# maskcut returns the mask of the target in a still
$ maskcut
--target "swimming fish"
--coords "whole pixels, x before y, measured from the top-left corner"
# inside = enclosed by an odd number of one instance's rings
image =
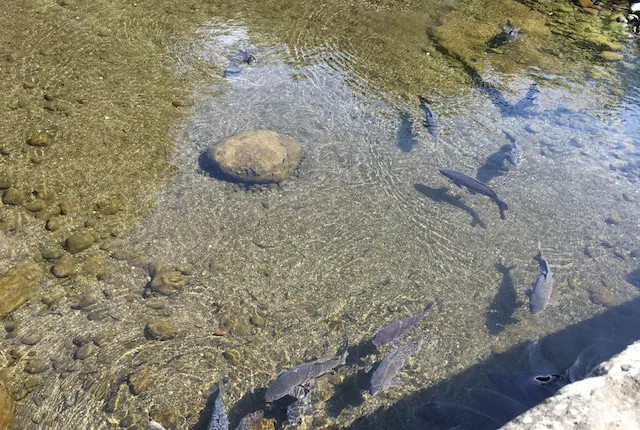
[[[535,258],[539,261],[539,273],[531,288],[527,290],[526,294],[529,296],[530,302],[530,309],[531,313],[536,314],[544,311],[548,304],[553,290],[553,284],[552,273],[549,265],[547,261],[543,256],[540,250]]]
[[[452,169],[441,169],[440,173],[450,179],[458,188],[466,187],[472,195],[478,193],[486,196],[490,198],[498,205],[500,213],[500,218],[506,219],[504,211],[508,210],[508,205],[498,197],[494,191],[486,185],[474,178]]]
[[[422,340],[406,344],[398,347],[384,357],[372,375],[370,383],[370,393],[373,397],[384,391],[390,387],[400,382],[396,377],[398,373],[404,366],[408,358],[414,353],[420,350],[422,346]]]
[[[496,48],[508,42],[512,42],[520,37],[520,28],[516,27],[509,21],[504,24],[499,24],[498,27],[501,31],[500,33],[492,37],[488,42],[489,48]]]
[[[347,347],[342,353],[334,357],[318,359],[310,362],[301,364],[290,369],[281,371],[273,382],[269,386],[265,395],[266,402],[273,402],[287,395],[299,398],[308,390],[302,390],[299,388],[309,383],[314,382],[316,378],[332,370],[337,367],[345,364],[348,353]]]
[[[505,154],[505,158],[508,162],[514,166],[518,166],[520,163],[520,161],[523,151],[521,146],[515,143],[506,148]]]
[[[224,377],[221,385],[214,384],[210,390],[211,396],[215,396],[215,399],[208,428],[208,430],[229,430],[229,422],[225,412],[224,405],[222,402],[222,395],[228,385],[230,380],[228,377]]]
[[[418,97],[420,102],[419,106],[425,114],[425,119],[423,123],[429,132],[433,137],[438,137],[440,130],[440,126],[438,118],[434,112],[430,110],[428,106],[427,107],[428,100],[422,97]]]
[[[423,311],[416,315],[390,323],[378,331],[372,341],[373,344],[377,347],[394,342],[396,340],[420,322],[427,315],[434,305],[434,303],[430,302]]]

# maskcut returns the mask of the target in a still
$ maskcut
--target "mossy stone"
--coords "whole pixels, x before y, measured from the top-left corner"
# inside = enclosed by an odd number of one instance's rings
[[[46,224],[45,227],[48,231],[57,231],[62,226],[63,222],[62,218],[58,216],[54,216],[54,217],[48,219]]]
[[[38,212],[44,209],[46,205],[46,202],[40,199],[38,199],[25,203],[24,208],[31,212]]]
[[[67,277],[71,275],[75,272],[77,264],[75,258],[68,254],[62,256],[53,267],[52,271],[55,277],[59,278],[63,278]]]
[[[36,134],[27,139],[27,144],[37,147],[46,147],[50,145],[51,145],[51,139],[49,136],[42,134]]]
[[[24,370],[30,374],[38,374],[44,372],[50,368],[50,363],[42,358],[33,358],[27,363]]]
[[[48,260],[57,260],[62,257],[64,253],[63,249],[58,246],[54,246],[43,249],[41,253],[43,259]]]
[[[177,329],[171,321],[166,319],[162,319],[149,322],[146,327],[145,331],[148,337],[154,340],[162,341],[172,339],[176,337],[178,333]]]
[[[6,189],[3,195],[2,202],[8,205],[19,205],[23,203],[26,199],[26,194],[25,192],[12,187]]]
[[[87,232],[82,232],[71,235],[67,238],[66,243],[66,248],[69,252],[73,254],[78,253],[90,247],[95,241],[94,237],[91,233]]]

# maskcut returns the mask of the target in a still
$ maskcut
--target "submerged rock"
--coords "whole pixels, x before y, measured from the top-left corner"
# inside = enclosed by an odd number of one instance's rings
[[[209,148],[206,153],[207,160],[214,165],[224,174],[235,180],[246,183],[278,183],[290,176],[298,165],[300,159],[301,149],[298,143],[291,137],[268,130],[256,130],[240,133],[223,139]]]
[[[14,412],[13,401],[9,392],[6,388],[3,383],[0,382],[0,429],[10,428],[10,426],[13,421],[14,416]]]
[[[158,340],[162,341],[172,339],[177,336],[178,330],[171,321],[167,320],[156,320],[148,323],[145,330],[147,337],[154,340]]]
[[[586,379],[567,385],[554,396],[537,406],[520,415],[502,428],[508,430],[555,428],[592,429],[607,428],[640,428],[640,413],[637,405],[640,403],[640,393],[637,388],[640,383],[640,342],[636,342],[619,354],[594,369]]]
[[[42,269],[34,262],[30,260],[25,260],[0,277],[0,318],[4,317],[30,299],[37,291],[42,281],[44,274]]]
[[[66,247],[69,252],[73,254],[80,252],[88,248],[93,244],[95,239],[91,233],[87,232],[73,234],[66,239]]]
[[[24,191],[18,190],[12,187],[7,189],[6,189],[3,195],[2,200],[4,204],[11,205],[19,205],[23,203],[26,199],[26,195]]]

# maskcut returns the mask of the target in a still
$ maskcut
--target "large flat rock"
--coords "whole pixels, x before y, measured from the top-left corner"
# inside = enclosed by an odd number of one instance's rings
[[[0,318],[3,318],[29,300],[38,290],[44,277],[44,273],[40,266],[28,258],[12,268],[7,272],[0,276]]]

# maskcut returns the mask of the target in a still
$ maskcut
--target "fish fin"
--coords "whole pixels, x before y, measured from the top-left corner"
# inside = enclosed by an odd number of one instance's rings
[[[533,291],[534,290],[530,287],[525,290],[525,295],[530,298],[531,298]]]
[[[504,220],[505,218],[506,220],[505,211],[509,209],[508,204],[503,201],[497,198],[495,199],[497,206],[498,204],[500,214],[500,218]]]
[[[474,195],[478,194],[474,191],[475,190],[470,189],[468,189],[469,194]]]
[[[365,374],[367,374],[372,370],[373,366],[373,364],[366,366],[364,370]]]

